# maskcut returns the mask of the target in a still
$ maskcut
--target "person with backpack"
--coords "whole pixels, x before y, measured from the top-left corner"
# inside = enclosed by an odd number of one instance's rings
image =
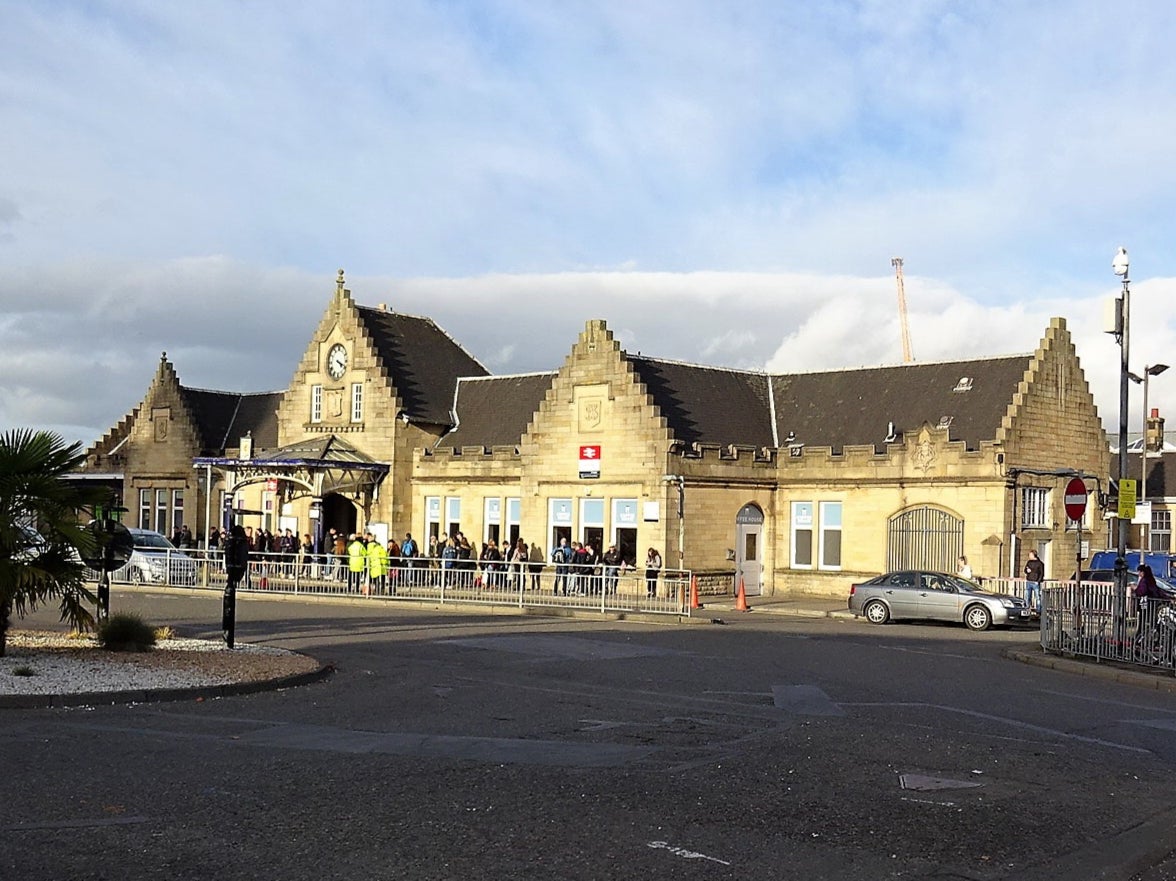
[[[404,576],[407,584],[411,585],[415,584],[415,575],[414,570],[416,566],[416,559],[419,555],[419,550],[417,545],[411,534],[406,531],[404,539],[400,546],[400,554],[404,571]]]

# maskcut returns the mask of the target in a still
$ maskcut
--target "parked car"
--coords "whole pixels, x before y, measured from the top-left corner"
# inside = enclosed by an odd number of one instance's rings
[[[129,528],[134,542],[134,549],[127,563],[112,574],[112,580],[137,584],[167,584],[183,586],[194,586],[197,581],[197,568],[195,560],[175,547],[163,534],[154,531],[135,528]]]
[[[1022,597],[988,591],[975,582],[947,573],[919,570],[904,570],[883,574],[864,582],[851,585],[848,603],[850,611],[874,624],[883,624],[893,619],[923,619],[962,622],[971,630],[982,631],[990,627],[1030,621],[1033,615]]]
[[[1095,569],[1082,571],[1082,583],[1114,583],[1114,569]],[[1157,587],[1171,599],[1176,599],[1176,580],[1162,577],[1156,575]],[[1131,569],[1128,573],[1128,590],[1133,593],[1139,576]]]

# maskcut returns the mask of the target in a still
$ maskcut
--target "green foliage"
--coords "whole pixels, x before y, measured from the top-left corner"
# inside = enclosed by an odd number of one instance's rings
[[[35,671],[31,667],[24,665],[13,668],[12,675],[20,677],[31,677],[35,675]]]
[[[78,520],[89,519],[82,512],[109,501],[109,490],[66,479],[85,463],[81,444],[67,445],[57,433],[18,429],[0,434],[0,657],[5,653],[7,629],[14,612],[19,618],[51,599],[60,600],[61,619],[80,631],[94,626],[90,608],[97,600],[84,584],[85,569],[77,550],[93,550],[93,539]]]
[[[118,613],[112,615],[105,621],[99,624],[96,631],[96,636],[99,646],[111,651],[129,651],[140,652],[150,650],[156,643],[156,630],[135,613]]]

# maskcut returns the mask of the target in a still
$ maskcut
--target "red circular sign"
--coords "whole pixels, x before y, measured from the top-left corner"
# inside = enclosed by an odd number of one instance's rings
[[[1082,518],[1086,510],[1088,495],[1084,481],[1079,478],[1073,478],[1068,483],[1065,490],[1064,504],[1067,517],[1074,522]]]

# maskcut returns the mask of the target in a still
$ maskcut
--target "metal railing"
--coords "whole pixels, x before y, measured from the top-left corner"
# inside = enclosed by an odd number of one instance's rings
[[[651,583],[640,568],[538,562],[486,564],[471,560],[443,561],[435,558],[393,559],[385,572],[374,571],[365,564],[354,572],[347,556],[313,555],[252,554],[247,576],[238,586],[239,593],[342,596],[388,602],[403,600],[468,603],[518,607],[596,610],[602,613],[635,612],[689,616],[691,571],[663,569]],[[187,550],[166,552],[153,566],[134,559],[111,576],[112,583],[157,585],[174,587],[224,589],[226,581],[222,551]]]
[[[1164,669],[1176,673],[1176,608],[1171,601],[1152,598],[1143,599],[1118,594],[1114,584],[1102,582],[1047,582],[1044,590],[1041,627],[1041,643],[1044,651]]]

